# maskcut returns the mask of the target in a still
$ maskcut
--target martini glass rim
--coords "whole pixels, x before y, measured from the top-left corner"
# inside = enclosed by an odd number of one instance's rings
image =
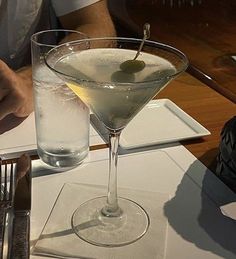
[[[52,44],[46,43],[42,41],[37,40],[37,36],[38,37],[47,33],[57,33],[61,32],[68,33],[74,33],[81,36],[83,38],[75,40],[71,40],[70,42],[77,41],[81,40],[88,39],[88,36],[84,33],[76,30],[68,29],[49,29],[41,31],[40,31],[33,34],[30,39],[31,39],[31,43],[32,42],[38,46],[41,46],[55,48],[55,47],[60,45],[64,45],[64,43],[62,44]]]
[[[165,79],[169,80],[177,76],[187,69],[188,65],[189,65],[189,61],[187,57],[183,52],[172,46],[168,44],[163,43],[151,40],[145,40],[144,46],[148,44],[154,48],[157,46],[161,49],[163,49],[172,53],[179,57],[183,60],[182,63],[181,69],[176,69],[176,72],[172,74],[168,74],[167,76],[161,78],[132,82],[125,82],[99,81],[80,78],[76,78],[75,76],[69,75],[65,73],[60,71],[53,66],[49,64],[48,59],[52,53],[60,48],[64,47],[68,47],[77,44],[81,44],[85,42],[100,41],[111,40],[109,41],[115,40],[127,42],[142,42],[142,39],[135,38],[121,37],[98,37],[94,38],[87,38],[75,40],[58,45],[53,48],[44,56],[44,60],[47,67],[51,70],[60,75],[64,77],[70,78],[74,81],[80,82],[93,83],[97,85],[118,85],[116,84],[128,86],[126,85],[140,85],[163,81]],[[62,57],[68,56],[68,54]],[[84,51],[86,50],[81,50]]]

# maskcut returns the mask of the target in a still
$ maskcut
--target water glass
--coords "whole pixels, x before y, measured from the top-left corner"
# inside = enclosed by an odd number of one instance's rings
[[[90,120],[88,107],[66,86],[64,82],[47,67],[44,59],[45,55],[49,50],[63,42],[87,38],[86,35],[77,31],[67,30],[49,30],[42,31],[32,35],[31,40],[32,68],[32,73],[34,94],[35,116],[38,156],[47,164],[56,167],[73,167],[78,165],[83,162],[87,155],[89,150],[89,130]]]

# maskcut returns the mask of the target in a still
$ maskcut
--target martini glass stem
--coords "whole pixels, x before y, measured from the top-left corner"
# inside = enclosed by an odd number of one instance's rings
[[[102,214],[108,217],[117,217],[121,216],[122,212],[118,204],[117,191],[117,172],[118,152],[119,142],[121,131],[116,132],[110,131],[109,136],[109,174],[108,189],[107,200],[107,204],[102,210]]]

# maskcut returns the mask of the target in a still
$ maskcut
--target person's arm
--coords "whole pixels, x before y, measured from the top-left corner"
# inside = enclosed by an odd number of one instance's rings
[[[31,67],[24,67],[17,71],[12,70],[0,59],[0,120],[10,114],[13,114],[18,117],[25,117],[29,115],[33,110],[33,103],[32,84]]]
[[[107,6],[106,0],[102,0],[93,4],[65,15],[59,17],[60,22],[65,29],[72,29],[77,30],[84,33],[90,37],[116,36],[116,32],[110,15]]]

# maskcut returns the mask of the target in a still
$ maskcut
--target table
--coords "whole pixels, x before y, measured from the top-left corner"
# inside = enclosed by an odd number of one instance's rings
[[[236,108],[235,104],[203,83],[187,73],[184,73],[174,80],[161,92],[155,98],[166,98],[171,100],[211,132],[211,135],[196,139],[181,142],[192,154],[200,160],[203,164],[214,172],[215,170],[215,162],[218,151],[218,148],[220,140],[220,133],[225,123],[236,114]],[[91,145],[90,150],[94,150],[107,148],[108,144],[97,144],[99,143],[103,143],[103,141],[99,142],[95,141],[93,145]],[[19,133],[15,127],[15,134],[23,134],[21,129]],[[29,130],[31,130],[31,134],[35,134],[28,122]],[[38,155],[33,155],[32,159],[38,159]],[[32,118],[31,119],[30,123],[33,123]],[[34,139],[30,138],[33,142]]]
[[[185,73],[170,83],[157,97],[160,98],[169,98],[181,108],[195,119],[210,131],[211,135],[196,140],[182,141],[181,143],[205,165],[214,172],[215,170],[215,159],[217,155],[220,138],[220,133],[225,123],[236,114],[236,105],[231,101],[197,79],[187,73]]]
[[[188,72],[236,103],[236,90],[235,86],[236,78],[236,61],[232,57],[236,53],[235,49],[236,43],[236,34],[235,30],[236,22],[236,2],[233,0],[227,0],[223,1],[217,0],[189,0],[184,1],[170,0],[155,0],[151,1],[139,0],[120,0],[119,5],[113,0],[109,0],[110,10],[118,29],[118,34],[128,36],[138,35],[142,38],[142,27],[145,22],[151,23],[151,39],[172,45],[181,50],[188,56],[191,64]]]
[[[140,161],[138,167],[140,171],[139,175],[134,171],[130,178],[136,180],[134,187],[141,188],[144,186],[149,190],[158,190],[164,193],[171,193],[173,197],[170,204],[171,212],[168,219],[172,223],[168,235],[168,251],[167,258],[175,258],[178,251],[179,258],[190,258],[182,256],[186,252],[187,256],[191,254],[194,258],[202,258],[206,256],[210,256],[206,258],[218,258],[218,244],[227,250],[228,243],[225,238],[221,238],[221,230],[226,236],[231,228],[231,235],[229,239],[233,242],[235,234],[232,221],[223,216],[219,209],[222,201],[221,197],[217,200],[207,199],[213,193],[218,195],[225,194],[225,197],[229,197],[229,190],[215,177],[213,182],[210,178],[214,176],[204,169],[199,170],[200,166],[197,160],[197,167],[194,171],[196,164],[195,158],[191,158],[192,164],[183,165],[187,160],[185,154],[180,160],[182,164],[173,170],[174,174],[170,181],[165,170],[159,170],[160,163],[154,163],[158,166],[152,172],[154,181],[149,181],[147,186],[144,184],[145,176],[142,172],[147,169],[147,165],[140,167],[143,163],[141,158],[138,158],[133,165]],[[220,132],[225,122],[235,115],[235,104],[231,101],[215,91],[202,82],[187,73],[183,73],[180,77],[170,83],[156,98],[168,98],[173,101],[186,112],[208,129],[212,134],[201,139],[185,141],[181,142],[187,149],[209,168],[214,169],[213,164],[216,156],[220,138]],[[60,190],[61,184],[67,181],[71,181],[72,174],[76,177],[72,179],[81,181],[82,183],[87,181],[87,173],[79,173],[75,171],[62,174],[53,174],[43,177],[34,177],[34,196],[32,223],[38,225],[38,232],[42,227],[45,222],[55,198]],[[180,208],[188,208],[187,218],[184,210],[180,214],[181,224],[175,222],[176,215],[180,213],[179,209]],[[90,170],[95,174],[89,174],[91,183],[94,182],[94,177],[97,170],[97,164]],[[104,152],[107,145],[103,144],[101,145],[91,146],[91,150],[100,149]],[[122,180],[123,187],[131,187],[125,185],[133,181],[127,181],[126,173]],[[96,183],[102,184],[104,179],[97,175]],[[154,162],[161,157],[150,156],[150,162]],[[234,246],[230,246],[229,252],[235,255],[235,250]],[[179,156],[179,149],[174,153],[172,149],[172,155]],[[101,172],[105,172],[106,164],[102,165]],[[156,177],[155,172],[162,172],[161,176]],[[41,212],[43,215],[38,223],[39,218],[37,216]],[[215,185],[220,185],[222,189],[216,189]],[[86,166],[78,168],[85,171]],[[215,235],[215,226],[220,226],[217,230]],[[194,226],[199,232],[192,231]],[[52,188],[52,183],[56,184],[56,188]],[[143,176],[138,182],[138,175]],[[232,200],[236,197],[231,192]],[[193,185],[189,178],[197,185]],[[158,150],[152,152],[159,154]],[[190,226],[186,231],[185,226]],[[50,203],[44,204],[50,199]],[[198,220],[200,214],[200,219],[200,226]],[[127,166],[126,160],[123,165]],[[213,252],[209,253],[211,247]],[[164,185],[160,178],[164,180]],[[183,246],[183,250],[178,248]],[[169,163],[163,163],[165,166]],[[201,190],[199,187],[205,187]],[[227,193],[222,191],[226,189]],[[215,243],[211,241],[216,239]],[[205,240],[208,240],[207,246]],[[174,214],[172,209],[175,208]],[[122,159],[126,159],[124,155]],[[186,218],[188,219],[187,225]]]

